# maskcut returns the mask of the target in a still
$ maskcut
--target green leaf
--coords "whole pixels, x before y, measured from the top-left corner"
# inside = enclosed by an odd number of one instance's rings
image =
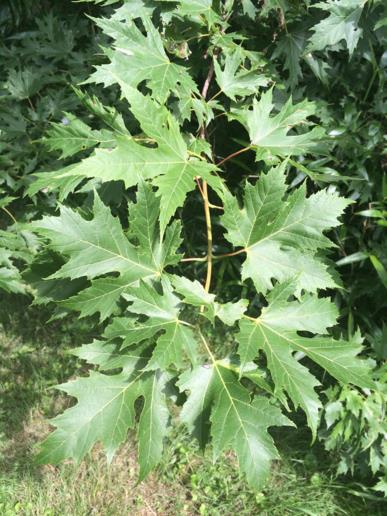
[[[188,304],[198,307],[203,307],[204,310],[199,313],[208,318],[213,324],[216,316],[225,324],[231,326],[242,317],[242,314],[246,311],[248,303],[244,298],[235,303],[230,302],[228,303],[222,304],[215,301],[215,295],[208,293],[198,281],[192,281],[185,277],[177,276],[170,276],[173,285],[177,292],[183,296],[183,301]]]
[[[190,393],[182,409],[180,416],[181,420],[185,423],[192,434],[198,441],[201,448],[204,448],[209,439],[210,431],[210,417],[213,401],[216,394],[216,383],[214,382],[215,370],[210,366],[205,364],[196,367],[191,371],[184,372],[180,377],[178,385],[181,392],[189,390]]]
[[[35,181],[31,183],[27,190],[28,195],[32,196],[41,190],[48,191],[58,190],[58,199],[61,203],[68,195],[76,190],[84,179],[84,176],[73,176],[64,174],[65,172],[70,171],[78,165],[70,165],[70,166],[62,168],[59,173],[55,172],[41,172],[34,174]]]
[[[173,364],[180,368],[184,365],[184,357],[187,356],[192,363],[196,363],[196,350],[197,346],[194,334],[185,321],[179,318],[180,312],[180,299],[173,294],[168,283],[163,281],[163,292],[159,292],[161,285],[154,284],[150,285],[140,281],[140,286],[137,288],[129,287],[123,297],[131,303],[128,308],[129,313],[146,316],[146,320],[137,321],[132,318],[115,318],[105,331],[105,337],[112,340],[118,337],[123,339],[122,349],[145,340],[151,339],[162,331],[162,333],[158,338],[150,361],[147,369],[166,369]]]
[[[371,262],[375,269],[377,273],[380,280],[386,289],[387,289],[387,272],[383,264],[378,258],[378,257],[372,254],[369,257]]]
[[[166,434],[169,417],[169,412],[166,403],[166,397],[164,391],[168,376],[160,371],[156,371],[153,375],[148,376],[142,390],[142,394],[145,399],[144,406],[141,413],[138,430],[139,450],[139,460],[140,468],[139,481],[143,480],[149,473],[159,462],[162,456],[163,448],[163,440]]]
[[[284,60],[284,67],[289,73],[289,82],[291,87],[294,88],[303,76],[301,66],[301,59],[305,46],[305,41],[306,37],[305,32],[301,31],[299,32],[293,31],[291,32],[286,32],[278,41],[272,56],[274,58],[282,57]]]
[[[130,2],[126,2],[115,10],[110,19],[115,20],[122,21],[124,20],[128,22],[137,18],[149,17],[150,18],[156,7],[150,3],[146,0],[130,0]]]
[[[77,404],[53,420],[56,429],[44,442],[38,458],[40,462],[58,463],[69,456],[79,462],[97,442],[101,442],[104,446],[107,457],[111,460],[120,444],[126,440],[128,430],[134,426],[135,409],[134,404],[137,398],[144,397],[145,402],[141,413],[138,430],[140,474],[142,480],[160,460],[169,417],[169,413],[166,405],[164,389],[168,377],[159,371],[153,373],[142,373],[138,368],[143,360],[141,356],[130,356],[121,354],[119,359],[126,361],[126,366],[121,374],[110,376],[93,372],[86,378],[79,379],[57,387],[79,400]],[[92,359],[94,362],[107,364],[94,348]],[[109,358],[110,366],[118,365],[119,361]],[[94,342],[93,347],[98,349],[98,342]],[[85,352],[81,350],[79,354],[84,357]],[[86,354],[90,358],[90,348]]]
[[[305,367],[300,364],[292,355],[290,348],[282,343],[275,340],[269,342],[262,332],[259,324],[246,319],[240,322],[240,332],[237,337],[239,344],[239,351],[242,365],[250,361],[256,357],[259,350],[262,349],[267,357],[268,365],[275,386],[274,393],[283,404],[288,408],[287,402],[284,392],[287,392],[294,404],[295,408],[299,406],[303,408],[307,416],[309,425],[315,438],[319,419],[318,412],[322,405],[317,395],[313,389],[320,384],[309,372]]]
[[[245,299],[241,299],[236,302],[230,302],[222,304],[218,303],[215,303],[215,314],[225,325],[232,326],[236,321],[240,319],[246,310],[249,302]]]
[[[128,429],[134,425],[134,403],[138,395],[138,377],[131,381],[122,376],[108,376],[92,372],[88,378],[79,379],[58,387],[68,394],[78,399],[78,404],[53,420],[52,423],[58,428],[42,443],[42,450],[37,458],[39,462],[56,464],[68,457],[80,460],[89,452],[95,443],[99,441],[103,443],[107,456],[112,458],[119,445],[126,439]],[[94,395],[98,391],[98,398]]]
[[[257,8],[256,8],[251,0],[242,0],[242,5],[244,14],[248,15],[252,20],[254,20],[257,12]]]
[[[146,256],[150,256],[152,262],[157,269],[162,271],[166,266],[177,264],[182,256],[176,252],[181,244],[181,225],[179,221],[174,221],[167,229],[162,241],[159,226],[159,219],[161,215],[160,203],[160,199],[156,197],[150,185],[144,182],[139,184],[136,201],[136,203],[129,206],[129,229],[131,237],[137,239],[139,246],[139,252]]]
[[[4,290],[8,292],[19,293],[25,293],[25,285],[22,280],[19,270],[15,266],[11,260],[12,254],[11,252],[5,249],[0,248],[0,290]]]
[[[159,332],[166,329],[169,324],[176,324],[176,320],[166,321],[165,319],[149,321],[141,322],[129,317],[115,317],[112,322],[106,328],[103,335],[108,339],[111,340],[118,338],[123,339],[122,345],[122,349],[133,345],[147,339],[151,339]]]
[[[53,123],[51,127],[43,141],[50,151],[57,150],[61,151],[60,159],[66,158],[86,149],[90,148],[102,143],[114,145],[115,141],[113,134],[109,131],[99,131],[93,130],[85,123],[69,113],[65,113],[61,123]]]
[[[122,373],[111,376],[92,371],[89,377],[77,379],[66,384],[60,385],[57,388],[76,398],[79,402],[52,421],[56,429],[44,442],[38,458],[40,462],[58,463],[66,458],[72,458],[79,462],[88,453],[97,442],[101,442],[104,446],[108,459],[111,460],[120,444],[126,439],[128,430],[133,427],[135,414],[134,403],[138,397],[143,395],[152,374],[141,372],[142,367],[146,363],[142,355],[148,352],[144,347],[139,349],[138,356],[121,357]],[[94,342],[94,348],[99,344]]]
[[[329,298],[319,298],[314,295],[305,294],[296,302],[291,303],[287,302],[288,298],[294,294],[295,280],[290,280],[288,282],[276,285],[274,289],[266,296],[271,306],[262,308],[262,312],[260,319],[273,328],[292,331],[304,331],[321,334],[328,333],[327,329],[335,325],[339,314],[337,307]]]
[[[11,69],[8,74],[8,78],[4,85],[4,86],[16,100],[21,100],[28,99],[37,93],[47,84],[53,79],[42,74],[36,69],[26,68],[21,70]]]
[[[2,290],[18,294],[25,294],[28,290],[27,282],[23,279],[19,269],[23,263],[30,263],[33,258],[34,254],[32,234],[25,231],[21,231],[16,223],[9,231],[0,230],[0,291]],[[4,203],[3,206],[7,206],[7,198],[3,198]]]
[[[384,477],[380,477],[378,480],[378,481],[373,488],[376,491],[383,493],[383,497],[387,497],[387,476],[385,475]]]
[[[358,24],[364,6],[367,0],[329,0],[326,2],[320,2],[312,6],[328,12],[330,15],[311,28],[314,32],[311,38],[307,51],[323,50],[328,46],[338,44],[341,40],[345,40],[350,55],[352,55],[362,34],[362,30]]]
[[[82,346],[71,350],[71,354],[75,355],[84,360],[89,364],[98,365],[100,371],[108,371],[114,369],[122,369],[126,371],[130,374],[137,365],[143,367],[150,358],[151,354],[149,343],[145,343],[134,348],[124,350],[120,350],[120,346],[116,343],[103,341],[95,339],[92,343],[83,345]]]
[[[166,369],[172,364],[179,368],[183,367],[184,363],[184,351],[188,356],[193,364],[196,362],[197,343],[193,332],[190,328],[186,326],[180,321],[176,321],[175,323],[166,327],[166,331],[158,338],[154,352],[148,366],[149,369]]]
[[[126,127],[122,116],[114,107],[106,106],[95,96],[93,96],[77,88],[73,87],[74,92],[82,104],[93,116],[98,118],[106,125],[118,134],[128,135],[129,133]]]
[[[145,97],[135,90],[122,85],[124,95],[131,105],[131,110],[139,122],[143,131],[157,143],[158,149],[153,149],[156,162],[152,162],[148,165],[154,170],[158,164],[157,177],[153,182],[158,188],[158,195],[160,195],[163,208],[160,218],[160,226],[162,231],[178,207],[183,205],[187,193],[196,186],[195,177],[202,177],[221,196],[223,191],[223,184],[220,178],[212,173],[217,169],[214,165],[190,155],[189,151],[176,121],[166,109],[153,102],[149,97]],[[159,155],[165,163],[156,163]]]
[[[156,285],[149,285],[141,281],[139,288],[130,288],[123,298],[132,303],[129,307],[130,312],[141,315],[145,315],[150,318],[160,320],[171,321],[175,321],[179,313],[178,304],[179,306],[179,300],[168,288],[164,288],[162,294],[156,290]]]
[[[265,1],[262,7],[259,12],[261,17],[267,17],[270,12],[274,10],[279,11],[281,11],[285,13],[290,9],[293,4],[293,2],[289,2],[289,0],[265,0]]]
[[[320,140],[323,134],[323,130],[318,127],[313,128],[312,130],[301,134],[288,135],[288,133],[294,126],[298,126],[306,123],[307,118],[315,113],[315,108],[314,104],[306,100],[293,106],[291,97],[286,103],[279,112],[274,116],[270,116],[274,108],[272,100],[272,88],[266,92],[262,94],[259,101],[254,98],[252,109],[248,108],[236,109],[232,112],[232,117],[237,119],[247,128],[250,138],[252,148],[256,149],[256,160],[263,160],[275,157],[304,154],[316,147],[316,143]]]
[[[86,317],[98,312],[100,313],[100,318],[101,322],[110,316],[116,310],[118,302],[121,296],[134,282],[131,274],[127,275],[125,273],[117,277],[109,277],[96,279],[91,282],[91,286],[82,290],[74,296],[59,302],[60,306],[80,312],[80,317]]]
[[[191,155],[180,131],[178,124],[167,109],[130,87],[122,85],[124,92],[131,105],[131,110],[139,122],[142,129],[151,142],[155,143],[157,147],[151,147],[137,143],[134,138],[122,136],[117,137],[117,146],[113,150],[105,149],[96,149],[95,154],[68,169],[47,175],[47,179],[74,176],[99,178],[103,181],[123,180],[127,188],[135,185],[145,179],[153,179],[153,183],[157,186],[163,209],[160,216],[160,227],[163,232],[178,207],[182,206],[188,192],[196,187],[195,176],[203,177],[221,196],[223,189],[221,178],[213,174],[215,166]]]
[[[257,489],[261,487],[269,472],[270,461],[278,457],[278,453],[267,430],[268,426],[279,426],[292,424],[280,411],[265,398],[257,397],[251,402],[249,393],[238,381],[236,374],[228,368],[227,363],[215,362],[211,365],[203,365],[183,374],[180,378],[179,385],[181,391],[190,391],[188,398],[182,409],[181,418],[203,446],[207,442],[210,432],[216,459],[223,450],[233,449],[238,457],[240,468],[246,475],[248,482]]]
[[[205,19],[209,27],[210,27],[216,23],[221,23],[221,19],[220,17],[213,8],[213,0],[179,0],[178,14],[192,18],[195,22],[203,24],[203,19]]]
[[[94,216],[93,220],[87,220],[67,207],[62,207],[60,217],[46,217],[31,224],[32,228],[43,236],[50,239],[50,247],[54,250],[68,256],[68,261],[55,273],[50,277],[57,278],[69,277],[73,279],[84,276],[91,278],[113,272],[125,273],[133,281],[146,277],[154,277],[157,273],[150,263],[139,257],[136,249],[125,236],[118,220],[112,216],[109,208],[104,205],[96,194],[94,204]]]
[[[287,301],[294,288],[294,283],[290,282],[276,286],[268,297],[269,305],[262,309],[261,315],[256,319],[247,318],[242,320],[238,337],[241,366],[255,359],[261,349],[265,354],[275,387],[275,393],[286,406],[285,391],[296,406],[301,406],[307,415],[309,425],[315,438],[318,424],[318,414],[321,404],[314,388],[320,384],[297,360],[293,353],[298,352],[316,362],[339,381],[369,388],[373,387],[368,364],[356,357],[361,351],[361,347],[356,343],[319,336],[313,338],[301,336],[296,332],[326,333],[327,328],[334,325],[338,314],[336,308],[327,298],[323,299],[308,295],[303,297],[298,301]]]
[[[244,96],[257,93],[258,88],[267,86],[269,81],[263,74],[261,74],[254,68],[247,70],[244,67],[240,70],[239,70],[244,60],[242,50],[237,50],[231,54],[225,55],[224,69],[222,70],[217,60],[214,60],[214,65],[216,80],[222,92],[234,101],[236,96]]]
[[[182,295],[185,302],[194,306],[203,306],[201,305],[209,306],[213,305],[215,299],[215,295],[210,293],[206,291],[202,285],[196,280],[192,281],[185,277],[181,276],[171,276],[170,278],[174,287],[178,293]]]
[[[330,288],[336,285],[326,265],[316,251],[333,245],[323,232],[339,224],[338,218],[350,201],[340,197],[335,193],[323,190],[306,198],[305,184],[286,197],[285,165],[271,170],[266,174],[262,174],[254,186],[247,183],[245,188],[243,209],[239,208],[237,199],[226,193],[222,222],[227,231],[226,238],[235,246],[242,246],[247,258],[242,267],[242,279],[251,278],[257,290],[264,293],[272,288],[272,280],[275,279],[281,282],[297,276],[297,296],[301,290],[315,292],[320,288]]]
[[[192,93],[198,93],[197,86],[186,69],[182,66],[171,62],[165,52],[161,36],[148,17],[144,15],[141,19],[146,32],[145,36],[134,24],[111,19],[95,19],[97,25],[109,36],[115,40],[114,50],[105,49],[105,53],[111,63],[97,66],[96,70],[86,82],[103,83],[106,87],[116,83],[137,87],[141,81],[146,81],[152,92],[152,97],[164,104],[171,91],[181,98],[190,97]]]
[[[159,278],[166,267],[177,263],[180,259],[177,249],[181,242],[180,234],[181,228],[179,221],[174,222],[167,228],[163,239],[161,238],[158,221],[160,210],[159,202],[149,185],[141,182],[137,195],[137,203],[132,203],[129,208],[129,238],[137,241],[135,246],[124,233],[118,220],[112,216],[109,210],[96,195],[94,206],[94,219],[86,220],[68,208],[63,208],[61,217],[48,217],[32,224],[36,231],[51,240],[50,247],[68,257],[68,261],[60,270],[55,272],[50,278],[77,277],[85,276],[94,278],[103,274],[120,272],[119,276],[107,276],[91,280],[91,285],[71,297],[58,302],[60,306],[79,311],[82,318],[99,312],[102,322],[116,310],[119,298],[142,278]]]

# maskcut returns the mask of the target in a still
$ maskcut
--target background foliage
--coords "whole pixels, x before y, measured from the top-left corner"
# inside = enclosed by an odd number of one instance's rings
[[[163,3],[164,44],[169,58],[183,68],[192,63],[197,84],[204,84],[210,58],[203,59],[208,29],[215,49],[217,44],[225,50],[226,60],[218,59],[215,69],[215,79],[222,92],[213,84],[208,97],[217,96],[206,106],[197,95],[189,108],[195,116],[187,123],[193,135],[204,120],[211,123],[208,133],[217,135],[212,141],[212,150],[218,162],[245,145],[248,135],[237,128],[237,120],[246,115],[235,115],[232,138],[226,137],[230,126],[217,108],[222,105],[228,109],[241,97],[276,82],[274,104],[281,106],[291,92],[294,105],[306,98],[316,103],[310,120],[323,125],[326,135],[318,157],[304,149],[290,160],[290,189],[294,190],[307,176],[309,195],[326,186],[356,201],[346,213],[344,224],[329,235],[338,246],[331,258],[339,267],[344,287],[335,292],[335,302],[340,311],[340,326],[335,328],[335,338],[344,335],[355,345],[361,344],[360,329],[378,387],[377,392],[332,384],[331,380],[324,378],[326,404],[319,436],[331,455],[332,467],[343,473],[359,474],[363,485],[386,492],[385,411],[385,387],[386,330],[383,320],[386,304],[385,204],[386,186],[383,171],[385,160],[383,152],[386,103],[384,88],[386,63],[385,42],[385,18],[383,3],[340,0],[315,4],[308,2],[236,2],[233,30],[249,37],[246,55],[248,70],[236,73],[235,41],[211,30],[217,20],[218,2],[204,21],[190,5],[181,1],[180,12],[190,20],[191,29],[181,37],[181,20],[169,21],[174,4]],[[39,241],[25,222],[55,213],[58,199],[89,221],[94,188],[126,227],[127,200],[132,207],[135,199],[129,184],[110,182],[102,184],[98,178],[85,183],[85,169],[63,179],[57,158],[62,157],[68,167],[77,162],[74,153],[86,159],[97,142],[102,149],[110,149],[112,133],[124,133],[137,127],[116,87],[87,86],[87,95],[70,88],[90,75],[93,64],[105,63],[97,45],[110,46],[109,35],[117,39],[113,24],[99,23],[105,34],[83,14],[112,16],[114,7],[99,2],[61,6],[49,2],[33,3],[26,9],[26,2],[11,2],[1,7],[0,23],[4,43],[1,49],[2,83],[0,89],[2,228],[0,236],[0,286],[8,291],[33,295],[37,304],[57,302],[50,309],[52,318],[63,318],[74,308],[89,319],[99,335],[99,321],[109,316],[115,308],[104,311],[87,309],[89,299],[78,298],[89,285],[84,278],[41,280],[64,265],[63,258],[41,249]],[[198,191],[190,196],[186,205],[178,211],[182,221],[186,256],[206,255],[205,228],[201,197]],[[214,277],[221,302],[247,297],[257,309],[262,303],[250,286],[242,285],[239,278],[240,257],[214,262]],[[254,154],[244,153],[224,164],[226,177],[234,193],[240,194],[240,178],[262,175],[262,165],[254,165]],[[185,87],[190,88],[188,76],[175,93],[175,104],[170,106],[177,118],[184,118]],[[230,250],[219,223],[214,223],[215,254]],[[205,275],[205,262],[194,262],[181,273],[202,280]],[[136,104],[136,97],[128,89],[132,112],[141,123],[141,116],[149,117],[150,111],[141,114],[144,98]],[[164,102],[166,94],[150,76],[148,84],[157,100]],[[163,209],[167,208],[169,183],[157,187],[164,188]],[[218,187],[210,172],[201,168],[200,174]],[[193,141],[190,148],[194,152],[209,151]],[[69,139],[72,131],[83,138],[80,145]],[[131,1],[122,6],[126,17],[131,17]],[[106,84],[106,76],[96,70],[95,80]],[[146,46],[140,31],[130,36]],[[164,210],[165,226],[171,215]],[[207,3],[198,2],[198,11]],[[143,126],[146,137],[153,137]],[[270,161],[271,153],[262,157]]]

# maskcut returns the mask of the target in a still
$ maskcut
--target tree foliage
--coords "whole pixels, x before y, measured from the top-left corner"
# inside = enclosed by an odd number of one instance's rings
[[[364,351],[351,326],[337,327],[338,316],[352,318],[358,288],[347,298],[335,265],[338,247],[344,250],[339,265],[362,262],[376,269],[383,290],[386,272],[380,255],[381,238],[377,227],[371,238],[358,239],[357,224],[340,226],[344,216],[357,218],[354,202],[369,202],[373,195],[364,176],[381,144],[382,68],[377,61],[384,29],[378,20],[384,7],[381,3],[352,0],[331,0],[321,3],[276,1],[165,1],[127,0],[123,2],[105,2],[104,17],[94,19],[103,40],[103,58],[75,95],[82,107],[81,115],[67,111],[47,131],[42,143],[64,162],[41,168],[27,188],[30,199],[44,199],[43,213],[27,226],[40,245],[25,277],[38,302],[53,303],[53,317],[62,317],[71,310],[102,324],[101,337],[73,352],[91,366],[89,374],[58,387],[78,402],[51,422],[56,428],[44,442],[38,459],[55,464],[69,457],[79,462],[99,441],[110,461],[130,430],[136,427],[141,479],[158,464],[169,427],[182,421],[203,448],[210,444],[215,459],[223,452],[232,449],[249,484],[259,490],[268,476],[271,460],[280,458],[269,428],[295,425],[292,415],[300,407],[315,439],[322,409],[321,385],[326,377],[352,389],[375,390],[370,362],[359,356]],[[337,69],[350,70],[365,58],[372,79],[365,87],[364,105],[372,91],[375,122],[361,126],[365,134],[358,133],[357,87],[343,81],[336,96]],[[34,78],[15,72],[8,77],[8,91],[22,99],[34,96]],[[8,290],[20,290],[9,244],[4,253],[5,275],[9,274]],[[360,148],[357,164],[347,155],[372,134],[374,140],[365,151]],[[230,335],[230,344],[219,345],[213,335],[222,328]],[[362,216],[374,217],[382,228],[384,213],[378,206]],[[349,107],[341,101],[342,91],[356,98]],[[59,214],[47,199],[60,200]],[[380,170],[372,172],[374,185],[380,182]],[[367,249],[353,249],[355,239]],[[373,325],[370,343],[377,333]],[[379,316],[373,318],[378,331]],[[369,320],[363,326],[370,333]]]

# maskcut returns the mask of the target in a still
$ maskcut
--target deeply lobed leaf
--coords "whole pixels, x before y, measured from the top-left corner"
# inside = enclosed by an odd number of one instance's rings
[[[244,207],[240,208],[237,199],[229,194],[225,194],[225,208],[222,222],[227,230],[226,238],[235,246],[241,246],[247,255],[242,267],[242,279],[251,278],[257,290],[264,293],[271,289],[273,279],[283,282],[291,278],[297,277],[297,295],[303,290],[315,293],[318,289],[335,287],[335,282],[318,251],[333,245],[323,233],[327,230],[338,225],[338,218],[351,202],[333,193],[323,190],[306,198],[305,184],[286,197],[285,168],[281,166],[270,170],[267,174],[262,174],[255,185],[245,184]]]

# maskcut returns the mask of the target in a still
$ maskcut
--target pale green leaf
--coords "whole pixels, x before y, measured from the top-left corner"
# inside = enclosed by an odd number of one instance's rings
[[[78,310],[82,318],[99,312],[102,322],[116,310],[119,299],[132,286],[136,285],[141,278],[159,278],[166,266],[177,263],[180,258],[177,249],[181,242],[180,234],[181,226],[177,220],[167,228],[162,240],[158,223],[159,212],[159,202],[149,185],[141,183],[137,195],[137,202],[129,205],[129,238],[136,241],[136,246],[130,242],[124,233],[118,220],[111,215],[109,210],[96,196],[94,208],[94,219],[86,220],[76,213],[64,207],[60,217],[48,217],[33,224],[36,231],[49,238],[53,249],[65,255],[68,259],[67,263],[50,278],[75,277],[87,276],[92,279],[102,274],[120,272],[119,276],[107,276],[92,280],[91,285],[72,296],[59,302],[60,306],[74,310]]]
[[[58,387],[78,400],[79,403],[51,421],[58,428],[42,443],[42,449],[38,457],[39,462],[58,463],[66,458],[72,458],[79,461],[90,451],[96,442],[102,442],[108,458],[112,458],[119,445],[123,443],[127,436],[128,429],[132,428],[134,423],[134,403],[140,394],[139,389],[142,373],[136,373],[130,381],[126,374],[110,376],[95,372],[91,372],[89,377],[75,380]]]
[[[86,82],[102,83],[107,86],[117,83],[135,87],[145,80],[151,90],[154,98],[164,104],[171,91],[181,98],[190,97],[192,93],[198,93],[197,86],[186,69],[182,66],[170,61],[164,49],[161,36],[147,16],[143,15],[142,22],[145,28],[146,34],[145,36],[134,23],[122,22],[116,19],[95,19],[96,23],[104,32],[115,40],[114,49],[105,49],[105,53],[110,60],[109,64],[99,65],[96,70]]]
[[[78,176],[84,178],[97,178],[103,181],[114,181],[122,180],[127,188],[135,185],[146,179],[151,179],[158,188],[157,194],[161,197],[160,201],[163,207],[160,217],[161,232],[165,231],[166,226],[178,207],[182,206],[188,192],[196,187],[195,177],[203,177],[221,196],[223,191],[223,184],[220,178],[214,174],[215,166],[190,154],[177,122],[168,110],[151,99],[126,85],[122,85],[125,96],[130,102],[132,111],[150,142],[154,142],[158,146],[143,145],[131,137],[122,135],[117,137],[117,146],[113,149],[97,149],[93,155],[76,165],[55,173],[47,174],[46,178],[64,178],[70,176]]]
[[[104,205],[96,194],[94,205],[94,216],[93,220],[87,220],[67,207],[62,207],[60,217],[46,217],[31,224],[32,228],[40,234],[50,239],[50,245],[52,249],[70,257],[64,266],[50,277],[61,278],[65,277],[76,278],[84,276],[90,278],[112,272],[125,273],[133,282],[141,278],[154,276],[157,272],[143,258],[140,260],[136,249],[125,236],[119,221],[111,215],[110,209]]]
[[[248,69],[240,66],[243,64],[244,59],[242,50],[237,49],[234,53],[226,55],[223,70],[216,59],[214,61],[215,74],[218,85],[223,93],[235,101],[235,96],[244,96],[257,93],[259,87],[264,87],[268,85],[269,80],[264,75],[259,73],[256,68]]]
[[[115,318],[105,331],[104,336],[111,340],[118,338],[123,338],[122,349],[145,340],[151,339],[160,333],[150,361],[147,369],[166,369],[173,364],[180,368],[184,365],[185,355],[189,358],[191,362],[196,363],[196,351],[197,345],[193,331],[189,328],[189,324],[179,318],[180,312],[180,299],[173,294],[168,283],[164,282],[161,293],[161,285],[149,284],[141,282],[138,288],[129,287],[123,297],[129,302],[128,311],[139,316],[147,316],[146,320],[135,320],[131,317],[121,318]]]
[[[0,248],[0,290],[4,290],[8,292],[19,293],[25,293],[25,288],[26,286],[23,281],[19,271],[12,261],[12,253],[9,249]]]
[[[183,296],[183,299],[185,303],[198,307],[202,307],[203,309],[200,313],[207,318],[213,323],[216,316],[223,322],[228,325],[231,326],[240,318],[247,308],[248,300],[241,299],[235,303],[231,302],[223,304],[215,301],[215,295],[206,292],[203,286],[196,280],[192,281],[185,277],[177,276],[169,276],[176,291]]]
[[[129,308],[130,312],[141,315],[145,315],[150,318],[168,321],[176,321],[179,311],[178,306],[180,300],[171,292],[166,287],[162,294],[156,291],[155,285],[149,285],[141,281],[139,288],[129,288],[126,294],[122,295],[126,300],[131,302]]]
[[[114,369],[123,369],[127,373],[133,372],[136,367],[143,367],[150,358],[151,354],[151,350],[148,343],[143,344],[130,349],[122,351],[117,343],[95,340],[93,342],[71,350],[72,354],[84,360],[89,364],[98,365],[100,371],[106,371]]]
[[[215,300],[215,295],[210,293],[206,291],[202,285],[196,280],[192,281],[187,278],[183,276],[179,276],[175,275],[170,278],[174,287],[178,293],[182,295],[185,302],[194,306],[209,305],[213,304]]]
[[[225,195],[225,210],[221,221],[227,230],[226,238],[235,246],[242,246],[246,254],[246,259],[242,267],[242,279],[251,278],[260,293],[272,289],[272,278],[282,282],[297,277],[297,295],[303,290],[315,292],[320,288],[335,287],[335,282],[328,271],[328,268],[316,251],[333,245],[323,232],[339,224],[338,218],[350,202],[334,193],[323,190],[306,198],[305,184],[286,197],[286,188],[284,167],[282,166],[262,175],[254,186],[247,183],[245,188],[243,209],[239,207],[237,199],[228,194]]]
[[[256,149],[256,160],[271,158],[278,156],[284,156],[306,154],[316,147],[317,142],[321,139],[323,132],[322,128],[316,127],[309,131],[298,134],[287,134],[295,126],[299,126],[306,123],[307,118],[315,113],[315,107],[313,103],[306,101],[293,105],[291,97],[276,115],[270,116],[274,108],[272,100],[272,88],[266,92],[262,94],[259,101],[254,98],[252,109],[248,108],[244,108],[233,111],[233,116],[246,126],[250,137],[251,147]]]
[[[187,370],[180,376],[178,385],[181,391],[191,391],[181,411],[180,418],[187,426],[192,435],[197,439],[201,448],[204,448],[208,441],[210,433],[210,417],[212,405],[216,392],[216,388],[214,380],[215,370],[211,366],[204,364],[195,368],[191,371]]]
[[[156,197],[150,185],[142,181],[138,188],[136,203],[129,206],[129,228],[131,236],[137,239],[139,246],[139,254],[151,257],[151,261],[158,270],[162,270],[168,265],[173,265],[179,262],[181,256],[176,252],[182,241],[180,236],[181,226],[180,221],[175,221],[167,228],[162,241],[159,227],[160,209],[160,199]]]
[[[165,319],[154,319],[143,322],[139,322],[132,318],[128,317],[115,317],[112,322],[106,328],[103,335],[107,339],[112,340],[119,338],[123,339],[122,345],[122,349],[152,338],[161,331],[166,329],[169,324],[175,324],[175,320],[166,321]]]
[[[364,6],[367,0],[329,0],[326,2],[320,2],[312,6],[326,11],[330,14],[311,29],[315,32],[310,39],[308,51],[321,50],[338,43],[344,39],[350,55],[352,55],[362,34],[362,30],[358,24]]]
[[[74,350],[74,354],[90,363],[99,365],[102,370],[121,368],[123,372],[113,376],[92,372],[89,377],[79,379],[57,387],[68,394],[77,398],[78,403],[53,420],[56,429],[44,442],[38,458],[40,462],[57,463],[66,458],[72,458],[79,462],[98,441],[104,445],[108,460],[111,460],[120,444],[126,439],[128,430],[134,426],[135,416],[135,401],[142,396],[145,401],[141,414],[138,429],[140,477],[144,478],[160,459],[169,416],[164,391],[168,376],[158,371],[151,373],[141,371],[149,358],[149,347],[146,343],[130,352],[120,352],[116,344],[97,341]]]
[[[268,297],[269,305],[262,309],[261,315],[256,319],[244,318],[240,324],[240,332],[237,337],[239,344],[239,354],[241,358],[241,367],[255,358],[261,349],[265,354],[275,387],[275,393],[286,406],[286,400],[283,393],[287,393],[296,407],[301,406],[306,414],[314,436],[316,435],[318,420],[318,412],[321,404],[314,388],[320,384],[295,358],[294,353],[299,351],[320,365],[339,381],[352,383],[361,387],[372,387],[369,368],[365,362],[356,357],[362,349],[358,344],[341,340],[337,341],[330,337],[317,336],[313,338],[301,336],[296,332],[303,331],[314,333],[325,333],[328,327],[334,325],[338,314],[336,308],[327,298],[321,299],[314,296],[305,296],[298,301],[287,301],[295,286],[290,282],[284,285],[278,284]]]
[[[254,20],[257,13],[257,9],[254,5],[252,1],[253,0],[241,0],[242,5],[244,14],[248,15],[252,20]]]
[[[203,20],[206,20],[210,28],[214,23],[220,23],[221,19],[220,17],[213,8],[213,0],[179,0],[178,14],[192,18],[195,22],[199,23],[203,23]]]
[[[92,281],[90,287],[86,288],[82,290],[74,296],[59,302],[60,305],[72,310],[80,311],[80,317],[86,317],[98,312],[100,313],[100,320],[103,321],[112,314],[116,310],[118,301],[123,293],[125,293],[126,289],[134,283],[131,275],[122,274],[120,277],[110,277],[100,278]]]

